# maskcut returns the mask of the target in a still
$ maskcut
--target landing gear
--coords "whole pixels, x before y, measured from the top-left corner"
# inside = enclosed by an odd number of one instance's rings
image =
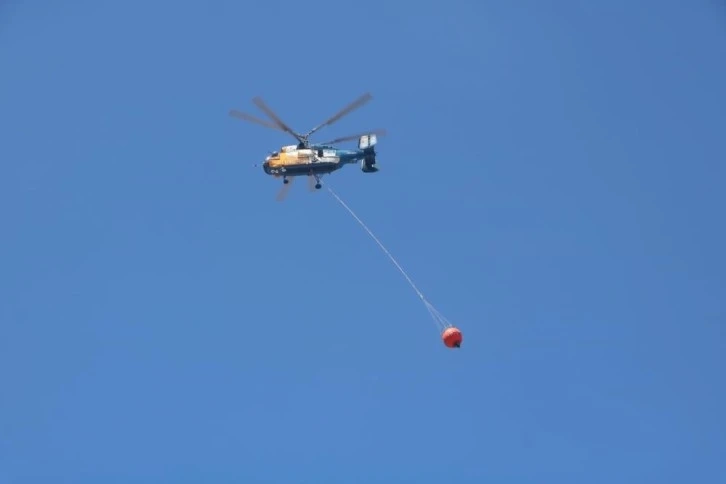
[[[316,181],[315,188],[316,189],[321,189],[322,185],[321,186],[320,176],[316,174],[313,174],[314,177]]]
[[[289,182],[289,181],[286,176],[285,178],[284,176],[283,180],[283,184],[288,184]]]

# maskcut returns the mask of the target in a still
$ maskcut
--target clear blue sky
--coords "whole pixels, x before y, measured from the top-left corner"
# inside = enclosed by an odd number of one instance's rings
[[[513,2],[306,2],[11,2],[0,7],[0,484],[66,483],[544,483],[726,482],[724,290],[726,117],[726,9],[713,1]],[[435,306],[465,332],[459,351],[445,349],[428,314],[394,266],[326,190],[311,194],[298,182],[282,205],[273,199],[281,184],[252,165],[292,137],[228,117],[229,108],[255,111],[249,99],[260,94],[289,124],[304,132],[365,91],[373,93],[374,101],[322,133],[329,138],[385,126],[390,134],[379,143],[379,174],[367,175],[353,165],[325,179],[380,237]]]

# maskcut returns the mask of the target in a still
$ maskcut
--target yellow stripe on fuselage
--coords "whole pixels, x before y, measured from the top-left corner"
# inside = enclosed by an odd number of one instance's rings
[[[293,152],[282,152],[277,156],[270,158],[269,163],[270,167],[278,167],[302,164],[308,164],[312,162],[312,153],[301,153],[297,151]]]

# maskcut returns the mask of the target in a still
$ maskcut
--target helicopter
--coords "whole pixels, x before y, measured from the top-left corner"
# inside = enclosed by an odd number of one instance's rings
[[[373,96],[366,92],[325,121],[304,134],[297,133],[281,120],[259,96],[252,99],[253,103],[270,118],[272,122],[261,119],[235,109],[230,110],[228,115],[289,134],[297,140],[298,144],[285,145],[278,150],[270,152],[262,164],[264,174],[283,179],[283,186],[276,197],[279,202],[285,198],[293,180],[297,177],[307,176],[310,191],[322,188],[321,178],[349,164],[360,163],[361,170],[365,173],[377,173],[375,147],[379,137],[386,135],[386,130],[378,129],[354,135],[341,137],[321,143],[311,143],[309,138],[321,128],[331,125],[346,115],[370,101]],[[335,144],[358,139],[358,149],[342,149],[334,147]]]

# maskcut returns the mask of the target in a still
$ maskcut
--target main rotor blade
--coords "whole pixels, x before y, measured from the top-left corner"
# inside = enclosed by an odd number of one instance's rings
[[[290,177],[289,179],[288,177],[288,183],[283,185],[281,189],[279,191],[276,197],[276,201],[280,202],[284,200],[287,196],[290,189],[295,178],[294,177]]]
[[[288,126],[268,107],[260,97],[256,97],[252,99],[256,105],[272,119],[279,128],[295,137],[300,143],[304,143],[304,140]]]
[[[249,114],[233,109],[229,111],[230,116],[234,117],[254,123],[279,131],[284,131],[277,125],[264,120],[258,118]]]
[[[378,129],[376,130],[372,130],[360,133],[355,135],[345,136],[321,143],[316,142],[312,144],[319,145],[331,145],[339,143],[346,141],[356,140],[365,135],[374,134],[378,136],[385,136],[387,133],[386,129]]]
[[[372,99],[372,95],[369,93],[365,93],[342,109],[336,114],[321,124],[312,129],[307,135],[308,136],[312,135],[316,131],[325,126],[329,126],[341,118],[346,115],[370,101]]]

